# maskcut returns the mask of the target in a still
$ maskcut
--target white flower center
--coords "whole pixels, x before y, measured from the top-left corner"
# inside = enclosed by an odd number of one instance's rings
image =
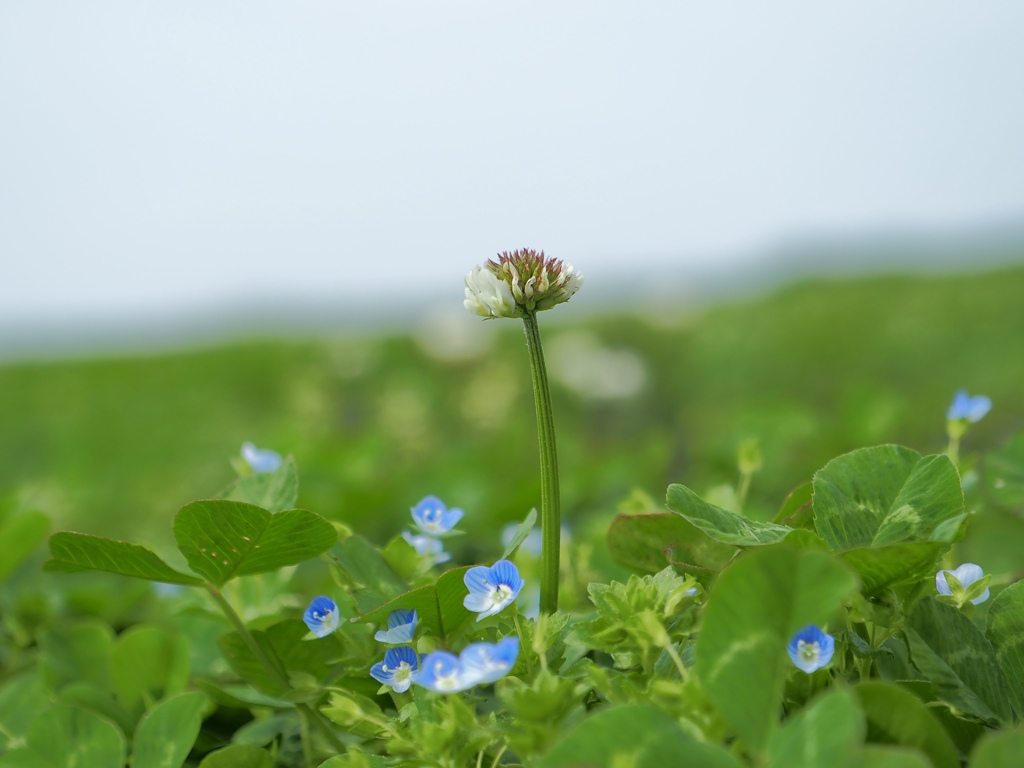
[[[492,607],[503,606],[513,597],[513,591],[508,585],[500,584],[493,587],[490,594],[490,598]]]
[[[800,658],[804,661],[809,663],[813,663],[817,662],[820,656],[820,647],[818,642],[808,643],[803,640],[799,640],[797,652]]]

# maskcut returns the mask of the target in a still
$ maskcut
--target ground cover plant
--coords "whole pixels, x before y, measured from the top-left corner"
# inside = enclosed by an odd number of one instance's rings
[[[538,508],[521,505],[518,522],[505,529],[450,492],[409,495],[400,510],[362,531],[357,520],[300,508],[297,460],[247,442],[235,462],[238,478],[208,498],[183,504],[168,522],[174,551],[90,533],[58,532],[49,537],[43,575],[33,554],[51,523],[13,496],[0,521],[3,630],[0,663],[0,766],[347,766],[652,765],[767,766],[1012,766],[1024,752],[1024,652],[1024,598],[1012,525],[1024,508],[1024,434],[977,454],[970,436],[1013,411],[1012,401],[951,389],[930,419],[934,435],[921,451],[884,441],[817,457],[817,470],[791,479],[773,501],[762,489],[772,453],[758,434],[731,441],[731,482],[668,485],[663,503],[641,489],[621,494],[614,518],[600,520],[603,550],[583,515],[565,527],[559,498],[577,482],[557,460],[555,417],[536,313],[571,300],[582,279],[568,266],[527,250],[505,255],[468,275],[466,307],[480,315],[523,321],[529,345],[512,353],[532,375],[540,449],[540,482],[529,483]],[[508,484],[510,468],[491,460],[488,481]],[[1011,543],[993,548],[976,533],[995,530]],[[641,447],[622,445],[635,464],[650,457]],[[558,420],[559,449],[577,450]]]

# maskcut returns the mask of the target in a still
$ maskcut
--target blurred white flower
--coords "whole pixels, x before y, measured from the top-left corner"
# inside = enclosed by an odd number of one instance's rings
[[[552,378],[583,397],[594,399],[622,399],[637,395],[647,383],[647,369],[642,357],[633,350],[625,348],[611,348],[604,345],[593,333],[580,331],[562,334],[553,340],[548,365]]]

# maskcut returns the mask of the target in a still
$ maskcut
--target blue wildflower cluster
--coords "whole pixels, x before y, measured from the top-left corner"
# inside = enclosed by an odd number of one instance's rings
[[[402,535],[405,540],[416,552],[418,556],[425,559],[432,565],[448,562],[452,558],[445,550],[441,537],[453,532],[457,524],[464,516],[463,510],[456,508],[448,509],[444,502],[435,496],[431,495],[426,497],[410,510],[415,531],[403,530]]]
[[[432,691],[444,693],[452,693],[467,690],[477,685],[495,682],[509,673],[514,666],[519,653],[519,637],[512,636],[495,643],[480,642],[468,645],[458,657],[448,651],[436,651],[425,656],[422,661],[422,669],[413,679],[417,684]]]

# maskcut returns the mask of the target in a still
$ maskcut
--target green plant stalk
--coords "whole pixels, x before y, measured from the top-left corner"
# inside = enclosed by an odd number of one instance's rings
[[[279,685],[290,690],[291,686],[284,673],[265,652],[230,603],[215,585],[207,583],[207,589],[255,657],[264,667]],[[318,710],[305,703],[296,703],[295,707],[327,740],[339,754],[348,751],[340,740]]]
[[[541,505],[542,561],[540,611],[553,614],[558,608],[558,592],[560,545],[560,505],[556,445],[550,391],[539,331],[535,312],[528,312],[522,317],[530,358],[537,422],[541,477]]]

